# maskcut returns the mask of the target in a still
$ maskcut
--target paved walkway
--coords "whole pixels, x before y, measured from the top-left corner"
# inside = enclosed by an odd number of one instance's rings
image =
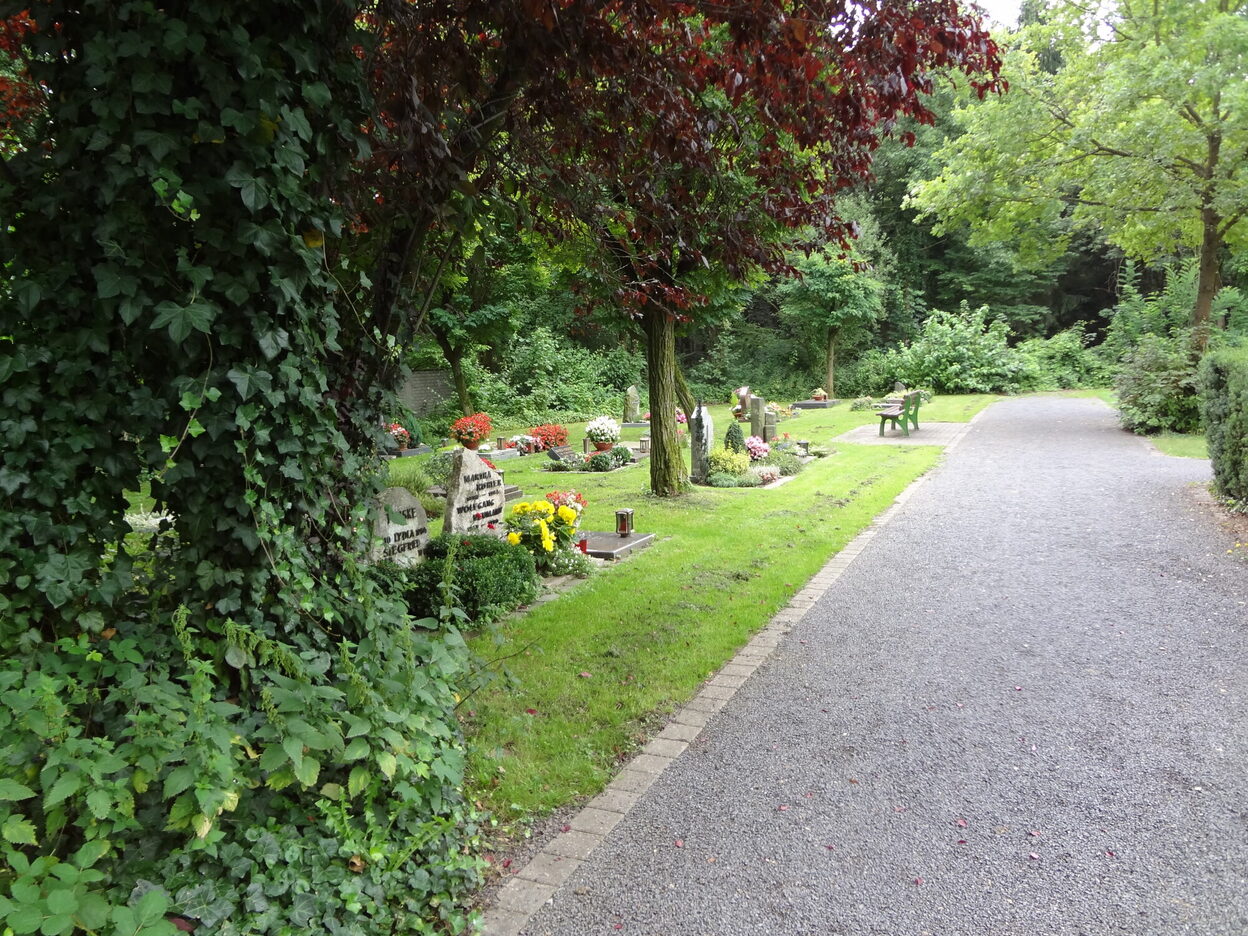
[[[605,839],[573,829],[594,848],[583,863],[548,864],[551,886],[538,889],[540,907],[522,932],[563,936],[622,933],[652,936],[833,936],[1090,936],[1248,933],[1248,565],[1226,556],[1226,539],[1193,503],[1189,487],[1208,478],[1207,462],[1157,456],[1147,444],[1118,430],[1111,410],[1092,400],[1029,398],[999,403],[981,416],[944,462],[861,546],[833,561],[840,574],[820,598],[759,638],[743,659],[763,661],[743,683],[699,731],[678,719],[663,738],[695,740],[636,794],[612,791],[628,815],[601,821]],[[643,773],[662,745],[625,773]]]

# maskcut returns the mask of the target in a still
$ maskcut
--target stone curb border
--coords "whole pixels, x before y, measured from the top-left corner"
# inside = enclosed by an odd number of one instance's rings
[[[878,532],[930,476],[930,471],[905,488],[888,508],[880,514],[834,557],[729,661],[616,776],[604,791],[591,801],[571,820],[569,831],[562,832],[501,887],[493,905],[483,914],[481,936],[518,936],[535,913],[541,908],[581,865],[637,802],[658,776],[695,740],[705,725],[768,658],[784,636],[827,591]],[[944,455],[953,450],[986,409],[975,415],[945,446]]]

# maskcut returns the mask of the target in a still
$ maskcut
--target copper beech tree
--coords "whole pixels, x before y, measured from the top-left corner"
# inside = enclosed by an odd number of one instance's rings
[[[948,0],[761,0],[757,2],[627,2],[445,0],[441,3],[382,3],[375,23],[380,38],[371,67],[382,110],[365,191],[376,268],[374,310],[384,331],[400,308],[418,317],[488,196],[494,208],[505,202],[553,239],[588,238],[599,281],[609,284],[612,302],[644,332],[652,420],[651,488],[658,495],[677,493],[684,476],[674,422],[678,377],[674,342],[677,325],[694,317],[713,283],[784,268],[786,251],[854,234],[837,212],[836,195],[869,177],[873,150],[903,115],[931,122],[924,100],[939,69],[963,70],[981,94],[997,87],[998,52],[975,11]]]

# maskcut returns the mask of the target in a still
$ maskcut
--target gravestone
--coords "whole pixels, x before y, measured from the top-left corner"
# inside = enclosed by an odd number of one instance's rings
[[[777,436],[777,414],[770,411],[765,411],[762,437],[764,442],[772,442]]]
[[[423,561],[430,536],[427,527],[427,515],[419,499],[405,488],[391,487],[384,490],[379,498],[381,509],[374,526],[374,533],[382,542],[375,546],[370,557],[373,562],[387,560],[403,566],[411,566]],[[390,519],[397,514],[399,519]]]
[[[623,422],[628,423],[637,422],[639,418],[640,398],[638,388],[634,385],[627,387],[625,394],[624,415]]]
[[[444,516],[444,531],[456,534],[501,532],[505,497],[503,480],[499,474],[484,463],[476,452],[462,449],[455,453],[450,478],[447,485],[446,506]],[[495,529],[489,527],[494,523]]]
[[[907,388],[905,384],[901,381],[897,381],[894,385],[894,392],[899,393],[903,393],[907,392]]]
[[[714,441],[713,425],[710,411],[703,403],[699,402],[690,421],[691,459],[691,480],[695,483],[704,484],[709,473],[709,455]]]
[[[766,402],[765,398],[757,396],[751,396],[749,403],[750,434],[761,438],[764,430],[766,407]]]

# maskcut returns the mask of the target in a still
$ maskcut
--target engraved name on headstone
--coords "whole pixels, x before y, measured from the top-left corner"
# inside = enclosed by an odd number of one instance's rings
[[[384,560],[407,566],[416,565],[424,559],[429,537],[426,512],[418,499],[405,488],[393,487],[386,489],[380,496],[380,511],[373,530],[382,543],[375,546],[370,558],[375,562]],[[397,514],[398,520],[390,519]]]
[[[455,454],[450,480],[447,485],[447,498],[444,516],[444,530],[453,533],[497,533],[502,530],[505,495],[504,482],[499,473],[488,466],[475,451],[461,450]],[[490,524],[494,524],[496,529],[490,530]]]

